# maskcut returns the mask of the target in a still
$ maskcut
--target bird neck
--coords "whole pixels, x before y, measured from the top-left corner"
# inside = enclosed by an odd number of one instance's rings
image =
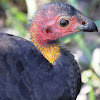
[[[53,64],[57,59],[58,57],[59,59],[60,54],[61,56],[60,49],[57,43],[49,44],[45,44],[43,45],[38,43],[36,39],[36,37],[35,39],[33,36],[32,41],[34,45],[46,59],[53,65]]]

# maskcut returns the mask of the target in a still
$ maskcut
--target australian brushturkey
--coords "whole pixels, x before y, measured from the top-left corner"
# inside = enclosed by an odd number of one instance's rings
[[[33,20],[30,28],[30,32],[32,40],[33,43],[30,42],[22,38],[15,36],[7,34],[1,33],[0,36],[0,100],[75,100],[80,90],[81,84],[81,78],[80,71],[78,65],[75,60],[73,55],[68,51],[60,47],[59,46],[58,38],[80,31],[86,31],[91,32],[96,31],[98,30],[94,22],[84,17],[80,12],[70,5],[63,3],[52,3],[50,4],[44,5],[36,14]]]

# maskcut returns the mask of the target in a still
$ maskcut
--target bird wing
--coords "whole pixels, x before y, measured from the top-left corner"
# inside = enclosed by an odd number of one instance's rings
[[[34,47],[32,43],[22,38],[8,34],[6,34],[0,33],[0,100],[12,100],[11,98],[13,98],[13,100],[32,100],[30,98],[31,93],[30,88],[31,87],[29,87],[31,82],[30,77],[28,73],[29,73],[29,69],[28,69],[32,62],[33,61],[29,61],[28,57],[31,57],[31,54],[33,54],[35,48]],[[24,98],[21,96],[23,96],[27,99],[22,99]],[[22,79],[23,76],[24,82]],[[25,79],[26,77],[27,75],[27,79]],[[33,57],[35,56],[33,55],[32,55]]]

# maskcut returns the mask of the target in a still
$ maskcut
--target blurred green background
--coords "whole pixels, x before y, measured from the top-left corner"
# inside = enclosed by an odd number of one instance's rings
[[[35,12],[44,4],[52,2],[57,2],[59,1],[68,3],[72,5],[78,9],[87,17],[93,20],[96,24],[99,30],[99,32],[87,33],[79,33],[73,34],[69,36],[61,38],[60,41],[62,41],[67,44],[62,45],[66,47],[75,55],[75,58],[78,62],[80,65],[80,67],[82,75],[82,82],[83,82],[81,91],[77,99],[78,100],[100,100],[100,0],[0,0],[0,32],[3,32],[16,35],[24,38],[28,40],[32,40],[30,38],[29,29],[31,21],[34,16]]]

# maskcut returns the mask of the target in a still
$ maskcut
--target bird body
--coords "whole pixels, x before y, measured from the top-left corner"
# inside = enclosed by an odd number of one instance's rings
[[[30,42],[22,38],[15,36],[1,33],[0,36],[0,100],[75,100],[80,90],[81,84],[81,78],[80,71],[78,65],[75,60],[73,55],[67,50],[66,50],[61,47],[59,47],[59,43],[56,40],[61,37],[79,31],[79,29],[83,31],[97,31],[97,28],[95,24],[90,20],[85,19],[86,18],[80,17],[81,13],[73,7],[69,5],[62,3],[53,3],[42,7],[37,13],[34,18],[31,25],[30,30],[31,35],[33,44]],[[82,25],[81,21],[85,23],[84,19],[86,20],[86,25]]]
[[[0,34],[0,65],[3,65],[1,66],[0,67],[0,100],[66,100],[67,97],[69,100],[75,99],[77,94],[79,93],[80,81],[80,73],[79,68],[73,56],[69,51],[61,50],[62,56],[61,55],[55,63],[56,63],[52,68],[52,66],[37,49],[32,43],[26,40],[15,36],[11,36],[7,34]],[[5,98],[7,99],[2,99]]]

